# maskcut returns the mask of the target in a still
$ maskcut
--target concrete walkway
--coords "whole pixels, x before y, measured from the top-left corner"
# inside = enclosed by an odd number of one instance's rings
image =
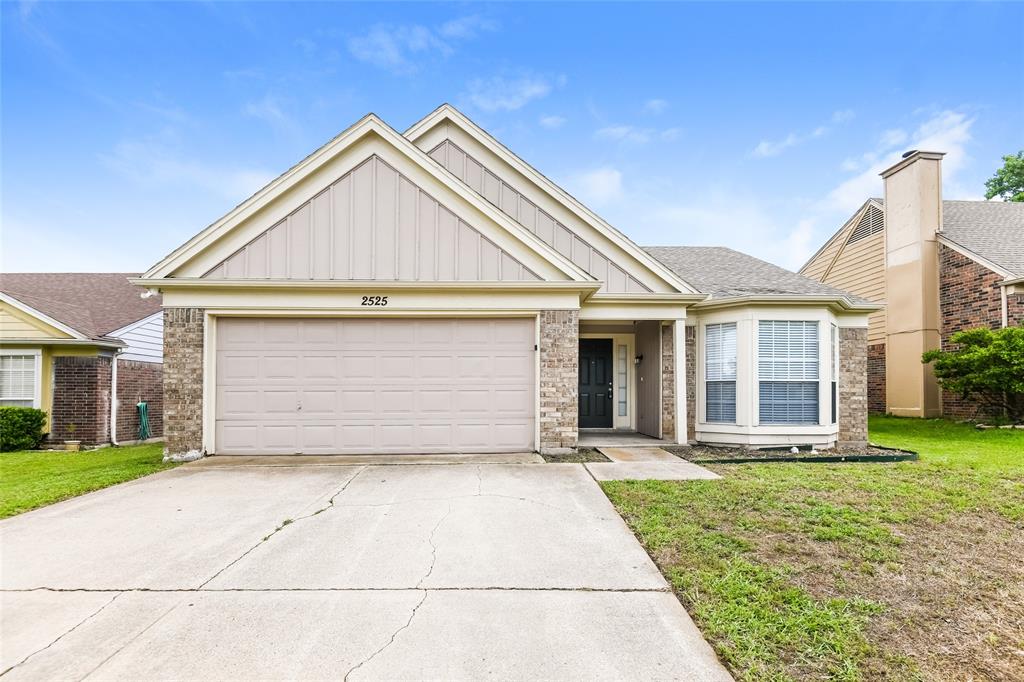
[[[434,466],[187,466],[114,487],[0,522],[0,669],[5,679],[617,679],[728,680],[728,675],[648,557],[588,473],[579,465],[454,464]]]
[[[721,478],[717,474],[705,468],[687,461],[663,449],[654,447],[599,447],[598,450],[612,461],[585,464],[588,470],[598,481],[623,480],[708,480]]]

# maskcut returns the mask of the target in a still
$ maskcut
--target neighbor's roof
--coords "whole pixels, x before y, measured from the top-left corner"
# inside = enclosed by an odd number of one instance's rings
[[[999,266],[1018,277],[1024,276],[1024,202],[966,201],[945,200],[943,204],[943,237],[969,250]]]
[[[724,247],[686,246],[656,246],[643,248],[701,291],[710,294],[711,300],[737,297],[820,296],[842,298],[856,305],[876,305],[867,300],[844,291],[826,285],[749,255]]]
[[[131,284],[127,278],[140,276],[134,273],[0,273],[0,292],[9,296],[90,338],[99,339],[112,332],[153,314],[161,310],[161,298],[158,294],[145,299],[140,296],[145,289]]]

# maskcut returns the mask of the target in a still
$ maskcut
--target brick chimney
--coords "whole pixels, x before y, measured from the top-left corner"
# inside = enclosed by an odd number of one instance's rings
[[[930,366],[921,362],[922,352],[940,347],[940,324],[937,235],[942,229],[941,163],[944,153],[914,150],[905,154],[899,162],[881,173],[884,180],[885,237],[887,303],[886,320],[886,410],[896,415],[927,418],[941,416],[941,392]]]

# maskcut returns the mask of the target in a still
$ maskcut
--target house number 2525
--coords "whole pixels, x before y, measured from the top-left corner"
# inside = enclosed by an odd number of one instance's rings
[[[361,296],[361,306],[386,306],[388,303],[388,296]]]

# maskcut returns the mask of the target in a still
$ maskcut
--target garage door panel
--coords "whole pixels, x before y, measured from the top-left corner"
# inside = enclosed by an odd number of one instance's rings
[[[534,438],[535,362],[533,319],[447,319],[411,320],[319,319],[268,319],[225,318],[218,321],[216,451],[226,454],[309,454],[532,450]]]

